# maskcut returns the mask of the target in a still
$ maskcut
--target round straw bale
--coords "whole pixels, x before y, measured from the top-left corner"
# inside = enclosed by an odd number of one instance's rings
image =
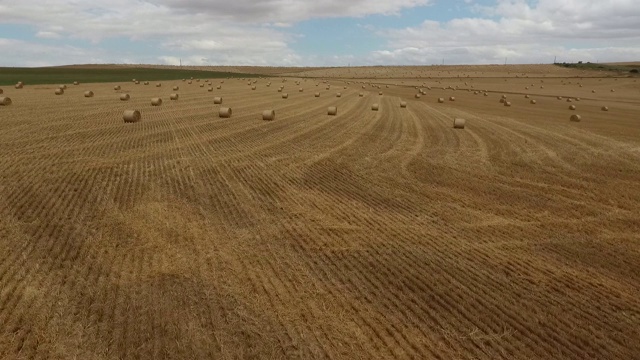
[[[163,85],[161,83],[157,83],[156,86],[156,87],[160,87]]]
[[[201,86],[199,87],[203,88],[205,84],[203,83],[199,85]]]
[[[558,96],[557,99],[557,100],[561,100],[564,98],[562,96]]]
[[[6,106],[11,105],[12,102],[10,98],[8,97],[0,97],[0,106]]]
[[[611,89],[611,92],[615,92],[615,89]],[[616,78],[616,80],[617,80],[617,79]]]
[[[73,84],[74,85],[79,85],[79,82],[78,81],[74,81]]]
[[[139,122],[141,119],[141,115],[140,111],[136,110],[125,110],[123,115],[123,119],[125,123],[130,123]]]
[[[137,84],[141,83],[140,82],[136,80],[134,83]]]
[[[303,88],[299,88],[299,92],[303,92],[304,91]]]
[[[251,90],[256,90],[256,86],[255,85],[251,87]]]
[[[418,99],[421,97],[421,94],[415,94],[415,98]]]
[[[136,83],[134,82],[139,81],[137,79],[134,78],[133,77],[132,82]]]
[[[221,98],[223,97],[214,97],[213,102],[215,104],[222,104],[223,99]]]
[[[347,86],[344,86],[344,89],[347,89]]]
[[[444,98],[438,98],[438,103],[444,103],[445,99],[444,101]]]
[[[176,93],[172,93],[171,95],[170,93],[170,100],[178,100],[179,96],[180,95]]]
[[[400,103],[400,107],[402,108],[406,108],[407,107],[407,103],[405,101],[401,101]]]
[[[578,97],[579,98],[575,98],[575,101],[579,101],[582,100]]]
[[[570,105],[569,108],[571,110],[576,110],[576,106],[574,105]]]
[[[279,87],[278,92],[282,92],[283,90],[284,89],[280,88]]]
[[[375,103],[371,106],[372,111],[378,111],[379,109],[379,104]]]
[[[94,95],[95,94],[91,91],[85,91],[84,93],[84,97],[93,97]]]
[[[217,89],[221,89],[222,88],[220,84],[219,86],[218,84]]]
[[[341,97],[341,93],[339,91],[336,95],[336,97]]]
[[[145,81],[144,84],[145,85],[149,85],[149,81]]]
[[[486,92],[484,92],[483,95],[484,96],[486,97],[490,95]]]
[[[503,99],[506,99],[507,97],[507,96],[503,94],[502,96],[501,94],[501,98]]]
[[[601,110],[603,111],[607,111],[610,109],[606,106],[602,106]]]
[[[16,84],[15,85],[15,89],[21,89],[23,88],[23,84],[22,83],[18,83]]]
[[[191,84],[192,84],[192,80],[190,80],[186,83]]]
[[[379,94],[380,96],[383,95],[382,91],[380,91]]]
[[[152,98],[151,101],[151,105],[154,106],[160,106],[162,103],[162,99],[160,98]]]
[[[173,89],[174,91],[178,91],[179,90],[179,86],[174,86]]]
[[[320,93],[318,92],[316,92],[314,96],[316,97],[320,97]]]
[[[213,90],[213,87],[209,87],[208,90],[208,92],[213,92],[214,88]]]
[[[359,97],[364,97],[364,93],[360,92],[359,95]]]
[[[536,104],[537,102],[537,101],[533,99],[529,102],[532,104]]]
[[[567,98],[566,102],[572,102],[572,99],[571,98]]]
[[[461,118],[455,118],[454,120],[453,127],[456,129],[464,129],[466,122],[466,120]]]
[[[570,121],[576,122],[580,122],[581,120],[581,116],[576,114],[572,115],[571,114]]]
[[[270,121],[275,119],[275,110],[266,110],[262,112],[262,119]]]
[[[329,107],[328,108],[328,115],[334,116],[337,115],[337,107],[333,106]]]
[[[283,93],[282,96],[283,99],[287,99],[288,97],[288,93]]]
[[[526,98],[530,98],[530,96],[528,95],[523,96]]]
[[[116,91],[121,89],[122,88],[118,85],[116,85],[115,87],[114,85],[114,90],[116,90]]]
[[[60,84],[59,89],[66,90],[67,88],[67,86],[65,85],[61,85]]]
[[[455,101],[455,97],[451,96],[449,99],[449,101]]]
[[[504,104],[504,106],[509,107],[511,106],[511,102],[507,101],[505,101]]]
[[[222,107],[219,110],[219,117],[222,118],[230,118],[232,114],[232,108]]]
[[[57,95],[62,95],[64,94],[64,90],[61,88],[57,89],[55,91],[56,96]]]
[[[121,94],[120,96],[120,100],[124,101],[128,101],[130,99],[130,95],[128,94]]]

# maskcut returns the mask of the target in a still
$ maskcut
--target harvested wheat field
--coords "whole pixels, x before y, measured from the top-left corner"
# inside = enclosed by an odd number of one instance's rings
[[[53,94],[58,85],[2,86],[11,103],[0,108],[0,359],[638,359],[640,346],[640,85],[636,78],[545,66],[494,69],[467,67],[409,69],[404,68],[310,69],[297,71],[269,68],[269,79],[227,79],[221,89],[210,91],[195,82],[162,79],[162,87],[125,82],[87,83],[81,79],[61,96]],[[140,110],[139,122],[122,121],[126,110]],[[219,117],[220,106],[234,110],[228,119]],[[265,108],[277,114],[273,121],[262,121]],[[151,106],[151,98],[165,99],[161,106]],[[337,107],[336,116],[326,114],[329,107]],[[179,101],[168,101],[172,93],[179,94]],[[511,107],[499,103],[503,94]],[[577,109],[569,111],[568,96]],[[582,121],[569,120],[576,113]]]

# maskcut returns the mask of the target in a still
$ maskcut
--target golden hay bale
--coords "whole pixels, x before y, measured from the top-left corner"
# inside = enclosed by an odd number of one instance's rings
[[[579,98],[575,98],[575,101],[579,101],[582,100],[578,97]]]
[[[152,98],[151,101],[151,105],[154,106],[160,106],[162,103],[162,99],[160,98]]]
[[[218,84],[217,89],[221,89],[222,88],[220,84],[219,86]]]
[[[123,119],[125,123],[130,123],[139,122],[141,119],[141,115],[140,111],[136,110],[125,110],[123,115]]]
[[[176,93],[172,93],[171,95],[170,93],[170,100],[178,100],[179,96],[180,95]]]
[[[84,97],[93,97],[94,95],[95,94],[91,91],[85,91],[84,93]]]
[[[571,110],[576,110],[576,106],[574,105],[570,105],[569,108]]]
[[[485,93],[484,91],[483,96],[488,97],[489,95],[486,91]]]
[[[284,89],[280,88],[279,87],[278,92],[282,92],[283,90]]]
[[[601,110],[603,111],[607,111],[610,109],[606,106],[602,106]]]
[[[160,87],[163,85],[161,83],[157,83],[156,86],[156,87]]]
[[[532,104],[536,104],[537,103],[535,99],[534,101],[533,99],[529,102]]]
[[[140,84],[140,82],[138,81],[133,82],[136,84]]]
[[[78,81],[74,81],[73,84],[74,85],[79,85],[79,82]]]
[[[571,98],[567,98],[566,102],[572,102],[572,99]]]
[[[333,106],[329,107],[328,108],[328,115],[334,116],[337,115],[337,107]]]
[[[201,88],[202,88],[206,85],[203,83],[199,85]]]
[[[219,110],[219,117],[222,118],[230,118],[232,114],[232,108],[222,107]]]
[[[124,101],[128,101],[130,99],[130,95],[128,94],[121,94],[120,96],[120,100]]]
[[[118,91],[119,90],[122,88],[118,85],[116,85],[115,87],[114,85],[114,90]]]
[[[502,96],[501,94],[501,99],[506,99],[507,97],[507,96],[503,94]]]
[[[375,103],[371,106],[372,111],[378,111],[379,109],[379,104]]]
[[[303,88],[299,88],[299,92],[303,92]]]
[[[362,93],[359,93],[359,97],[364,97],[364,93],[360,92]]]
[[[64,94],[64,90],[61,88],[55,90],[55,95],[62,95]]]
[[[178,91],[179,90],[179,86],[174,86],[173,89],[174,91]]]
[[[596,93],[596,90],[593,90],[590,92],[595,93]]]
[[[611,92],[615,92],[615,89],[611,89]],[[616,80],[617,80],[617,79],[616,78]]]
[[[282,96],[283,99],[287,99],[288,97],[288,93],[283,93]]]
[[[18,83],[16,84],[15,85],[15,89],[21,89],[23,88],[23,84],[22,83]]]
[[[256,90],[256,86],[255,85],[251,87],[251,90]]]
[[[139,81],[137,79],[134,78],[133,77],[132,82],[136,83],[134,82]]]
[[[336,97],[341,97],[341,93],[339,91],[336,95]]]
[[[401,101],[400,103],[400,107],[402,108],[406,108],[407,107],[407,103],[405,101]]]
[[[421,94],[415,94],[415,98],[418,99],[421,97]]]
[[[65,85],[61,85],[60,84],[59,89],[66,90],[67,88],[67,86]]]
[[[511,102],[507,101],[505,101],[504,104],[504,106],[509,107],[511,106]]]
[[[0,106],[6,106],[11,105],[12,102],[10,98],[8,97],[0,97]]]
[[[215,104],[222,104],[223,99],[221,98],[223,97],[214,97],[213,102]]]
[[[316,92],[314,96],[316,97],[320,97],[320,93],[318,92]]]
[[[557,100],[561,100],[564,98],[562,96],[558,96],[557,99]]]
[[[145,81],[144,84],[145,85],[149,85],[149,81]]]
[[[581,120],[581,116],[576,114],[575,114],[570,117],[570,121],[576,122],[580,122]]]
[[[213,87],[209,87],[207,91],[209,92],[213,92],[214,88],[213,90]]]
[[[449,101],[455,101],[455,97],[451,96],[449,99]]]
[[[523,96],[528,99],[529,98],[531,97],[528,95]]]
[[[379,94],[380,96],[383,95],[382,91],[380,91]]]
[[[444,103],[445,99],[444,101],[444,98],[438,98],[438,103]]]
[[[190,80],[186,83],[191,84],[192,84],[192,80]]]
[[[466,120],[461,118],[455,118],[454,121],[453,125],[454,129],[464,129],[466,122]]]
[[[262,119],[265,120],[271,121],[275,119],[275,110],[266,110],[262,112]]]

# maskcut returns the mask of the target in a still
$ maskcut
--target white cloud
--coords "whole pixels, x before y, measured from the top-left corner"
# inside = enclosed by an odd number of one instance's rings
[[[35,36],[39,38],[46,39],[57,39],[61,38],[61,35],[55,32],[49,31],[38,31]]]

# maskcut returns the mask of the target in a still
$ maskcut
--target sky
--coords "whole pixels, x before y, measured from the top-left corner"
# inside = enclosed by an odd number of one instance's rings
[[[263,0],[0,0],[0,66],[41,66],[90,63],[196,65],[315,66],[411,65],[452,64],[552,63],[556,57],[558,62],[640,61],[640,0]]]

